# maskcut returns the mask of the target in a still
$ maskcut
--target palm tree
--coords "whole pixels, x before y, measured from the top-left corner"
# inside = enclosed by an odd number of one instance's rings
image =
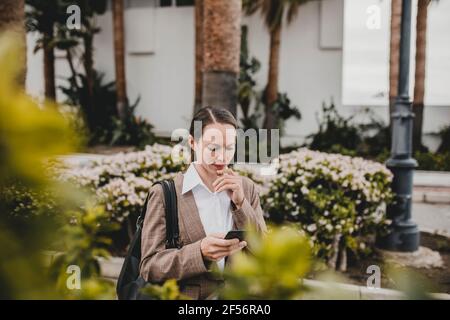
[[[425,87],[426,42],[427,22],[428,5],[430,4],[431,0],[418,0],[418,6],[416,28],[416,48],[414,98],[413,103],[413,111],[415,115],[413,122],[413,146],[414,150],[419,150],[422,146],[421,140],[422,134],[423,115]]]
[[[235,116],[237,105],[237,79],[239,71],[240,51],[240,31],[242,3],[241,0],[204,0],[203,40],[204,44],[203,65],[203,70],[202,105],[209,105],[220,106],[229,109]]]
[[[394,108],[395,99],[398,92],[399,61],[400,49],[400,40],[401,18],[401,14],[402,0],[391,0],[391,11],[390,34],[390,47],[389,70],[389,120]]]
[[[203,0],[195,0],[195,87],[194,110],[194,114],[201,108],[202,104],[202,85],[203,52]]]
[[[33,52],[43,49],[43,59],[44,79],[45,97],[52,100],[56,100],[55,71],[55,60],[54,49],[56,45],[56,41],[54,29],[58,23],[63,23],[67,19],[66,6],[57,1],[41,0],[25,0],[30,9],[26,11],[26,23],[28,32],[37,32],[40,37],[37,41]]]
[[[268,79],[264,97],[265,107],[265,117],[263,127],[267,129],[272,129],[276,127],[277,120],[274,113],[271,108],[278,98],[279,61],[281,40],[282,26],[286,15],[288,25],[292,22],[297,15],[299,6],[311,0],[243,0],[243,7],[246,14],[250,15],[258,11],[260,11],[270,32],[270,49],[269,64]]]
[[[20,39],[23,47],[23,54],[21,58],[22,72],[19,73],[18,80],[23,86],[25,85],[26,69],[26,50],[25,27],[25,11],[24,0],[0,0],[0,33],[6,31],[10,31],[16,33]]]
[[[126,114],[126,110],[128,103],[126,89],[125,59],[124,30],[124,4],[123,0],[113,0],[112,7],[113,15],[114,37],[115,70],[116,78],[117,104],[117,111],[120,119],[125,120]]]

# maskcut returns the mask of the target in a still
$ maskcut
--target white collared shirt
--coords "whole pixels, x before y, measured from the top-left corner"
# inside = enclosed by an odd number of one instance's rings
[[[192,162],[184,174],[182,190],[182,194],[192,190],[198,210],[206,235],[214,233],[226,233],[230,230],[232,230],[233,224],[232,214],[230,209],[231,201],[226,190],[219,192],[211,192],[203,182]],[[217,262],[220,271],[224,269],[225,258],[223,258]]]

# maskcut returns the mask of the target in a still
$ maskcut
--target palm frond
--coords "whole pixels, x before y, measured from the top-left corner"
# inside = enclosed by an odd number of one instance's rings
[[[246,15],[251,15],[258,11],[259,11],[264,19],[266,25],[271,31],[278,27],[280,27],[283,21],[285,11],[287,11],[287,22],[291,23],[297,15],[300,5],[313,0],[243,0],[243,10]]]

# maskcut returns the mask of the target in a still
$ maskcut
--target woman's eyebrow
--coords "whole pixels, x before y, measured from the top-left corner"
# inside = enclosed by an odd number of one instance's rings
[[[207,144],[211,144],[217,146],[221,147],[220,146],[220,144],[212,142],[212,141],[205,140],[205,141]],[[235,145],[234,141],[233,143],[230,144],[225,147],[231,147]]]
[[[212,141],[206,140],[204,141],[208,144],[212,144],[214,145],[221,146],[219,144]]]

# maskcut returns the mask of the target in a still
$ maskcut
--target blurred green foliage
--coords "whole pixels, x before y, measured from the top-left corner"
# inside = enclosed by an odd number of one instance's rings
[[[418,161],[419,165],[418,170],[444,171],[450,171],[450,152],[446,151],[441,153],[423,152],[417,151],[419,152],[414,153],[414,158]]]
[[[105,297],[114,297],[114,293],[111,283],[101,282],[97,284],[91,280],[101,276],[101,272],[98,258],[109,258],[110,254],[107,249],[113,240],[105,234],[119,228],[118,224],[111,222],[103,207],[88,204],[86,208],[78,211],[70,212],[66,215],[67,221],[57,233],[57,242],[58,248],[61,253],[57,254],[50,267],[50,273],[51,279],[55,281],[59,292],[63,293],[66,298],[84,298],[92,296],[91,290],[86,290],[85,283],[97,292],[96,298]],[[69,290],[66,285],[69,275],[66,271],[69,265],[75,265],[79,267],[81,272],[82,278],[81,290]],[[108,295],[112,291],[113,295]]]
[[[181,294],[177,283],[176,279],[170,279],[165,281],[163,285],[148,285],[142,289],[142,293],[148,296],[149,298],[157,300],[190,300],[191,298],[185,295]]]
[[[64,120],[52,105],[39,106],[26,95],[16,84],[14,80],[21,67],[19,63],[23,60],[17,58],[21,53],[17,39],[8,34],[0,37],[0,108],[0,190],[4,190],[13,183],[19,183],[24,186],[37,190],[50,184],[44,173],[43,162],[49,157],[67,152],[73,148],[75,141]],[[40,223],[28,224],[14,218],[10,211],[11,205],[3,196],[0,203],[0,240],[2,244],[0,251],[0,299],[23,298],[45,298],[53,295],[50,285],[43,276],[42,249],[51,242],[51,224],[41,219]]]
[[[67,185],[52,180],[48,173],[46,164],[48,160],[76,149],[78,145],[77,139],[68,122],[58,111],[57,106],[48,102],[38,105],[17,86],[15,81],[22,59],[17,59],[22,53],[19,49],[18,40],[9,34],[0,35],[0,126],[0,240],[2,244],[0,251],[0,299],[92,298],[114,298],[114,286],[112,282],[98,279],[99,271],[97,257],[107,257],[108,253],[104,248],[110,240],[102,237],[102,233],[114,227],[109,223],[102,209],[89,204],[83,196]],[[68,291],[63,289],[69,263],[79,266],[83,273],[81,290]],[[64,250],[50,267],[46,264],[44,251],[50,248],[58,248]],[[15,198],[16,193],[21,193],[23,202]],[[49,193],[51,199],[46,204],[45,199]]]
[[[247,237],[248,247],[251,253],[238,252],[232,258],[230,267],[224,271],[226,282],[220,296],[226,299],[297,299],[301,297],[304,291],[300,281],[309,271],[311,267],[310,245],[304,236],[297,229],[287,227],[272,227],[267,235],[258,234],[253,230],[249,230]]]

